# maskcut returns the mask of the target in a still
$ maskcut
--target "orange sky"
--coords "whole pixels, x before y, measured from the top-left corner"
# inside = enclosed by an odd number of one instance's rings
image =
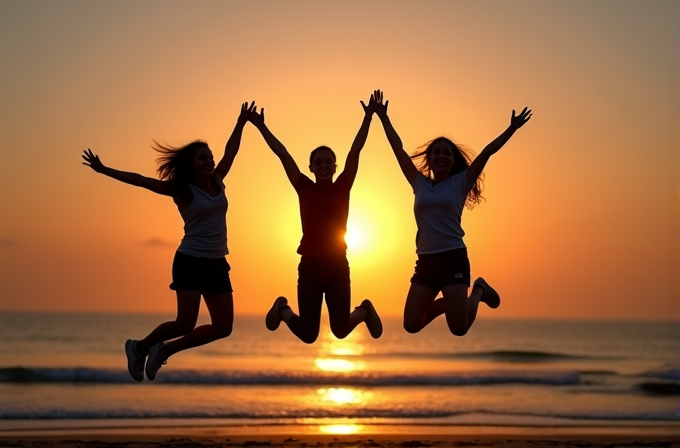
[[[175,144],[202,137],[219,157],[243,101],[252,100],[265,107],[267,123],[303,169],[313,148],[324,143],[336,150],[341,166],[363,115],[359,100],[366,101],[374,88],[383,89],[390,102],[389,114],[408,151],[442,133],[478,151],[507,127],[512,108],[532,107],[535,117],[487,164],[485,203],[462,216],[474,276],[483,275],[504,297],[497,311],[481,310],[481,316],[573,318],[675,318],[678,289],[678,137],[677,4],[672,1],[529,1],[497,1],[187,2],[178,1],[118,2],[0,2],[0,59],[2,162],[0,169],[0,310],[173,311],[175,294],[168,289],[172,256],[182,234],[181,218],[170,199],[98,175],[80,164],[81,150],[90,147],[110,166],[153,176],[155,167],[152,139]],[[300,226],[297,199],[279,162],[249,124],[233,169],[227,178],[229,254],[237,313],[264,313],[277,295],[295,296]],[[376,117],[373,122],[352,193],[349,224],[359,242],[349,247],[354,303],[370,297],[382,315],[401,315],[415,260],[413,198]]]

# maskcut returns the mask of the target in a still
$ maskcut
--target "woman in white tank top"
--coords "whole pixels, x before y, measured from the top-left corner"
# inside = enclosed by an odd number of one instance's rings
[[[377,89],[374,93],[375,110],[383,125],[386,135],[404,175],[413,188],[415,197],[414,212],[418,229],[416,236],[416,251],[418,258],[404,308],[404,329],[410,333],[417,333],[440,315],[444,314],[451,333],[457,336],[465,335],[475,320],[479,304],[483,302],[495,310],[500,304],[500,296],[482,277],[477,278],[469,295],[470,279],[470,266],[463,238],[464,234],[461,224],[462,211],[466,205],[470,209],[482,199],[482,172],[491,155],[499,151],[515,132],[531,118],[531,110],[525,108],[517,117],[513,109],[509,127],[495,139],[474,159],[464,148],[445,137],[438,137],[428,143],[425,150],[412,156],[408,155],[387,114],[388,101],[383,102],[383,93]],[[419,168],[412,162],[413,158],[422,160]],[[441,290],[443,297],[436,298]]]
[[[180,147],[174,147],[155,144],[154,149],[160,153],[158,173],[160,179],[145,177],[135,173],[119,171],[105,166],[90,149],[84,151],[83,164],[90,167],[95,171],[125,183],[145,188],[157,194],[172,197],[184,221],[184,236],[173,261],[171,289],[177,291],[177,318],[161,324],[143,339],[126,341],[125,346],[129,372],[136,381],[143,381],[145,372],[148,380],[154,380],[157,372],[170,356],[180,351],[212,342],[230,335],[233,327],[233,298],[227,260],[226,220],[227,202],[223,181],[230,169],[239,149],[243,128],[254,108],[254,103],[243,103],[234,129],[226,144],[223,158],[215,165],[212,153],[206,142],[198,140]],[[200,304],[202,295],[211,317],[211,323],[196,327]]]

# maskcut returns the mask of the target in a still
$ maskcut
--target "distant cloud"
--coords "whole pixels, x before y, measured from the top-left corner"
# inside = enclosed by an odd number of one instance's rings
[[[15,239],[8,238],[4,238],[0,237],[0,248],[11,247],[12,247],[20,245],[20,241]]]
[[[178,243],[174,241],[171,241],[173,242],[161,240],[163,239],[153,237],[143,243],[145,246],[156,247],[175,247]]]

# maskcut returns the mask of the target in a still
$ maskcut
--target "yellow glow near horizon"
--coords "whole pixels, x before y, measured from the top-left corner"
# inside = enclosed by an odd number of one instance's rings
[[[343,340],[334,340],[324,341],[319,348],[318,355],[320,358],[329,357],[355,357],[363,355],[365,351],[364,345],[360,342],[361,336],[359,332],[354,332]]]
[[[319,369],[323,371],[332,372],[350,372],[360,370],[364,370],[365,366],[363,362],[357,362],[349,361],[344,359],[330,358],[316,358],[314,362],[315,366]]]
[[[363,425],[349,424],[339,424],[335,425],[323,425],[318,428],[322,432],[332,434],[341,434],[345,435],[354,434],[359,432],[363,429]]]
[[[330,349],[330,353],[336,356],[359,356],[364,353],[363,346],[344,346],[340,347],[333,347]]]
[[[364,335],[362,332],[356,331],[352,332],[344,339],[340,340],[335,337],[329,329],[321,341],[317,355],[321,358],[329,356],[336,356],[340,357],[347,356],[360,356],[364,354],[365,350],[363,343]]]
[[[345,359],[343,357],[357,357],[363,355],[365,350],[364,346],[361,342],[363,338],[359,332],[354,332],[349,335],[345,339],[341,340],[336,339],[330,331],[324,336],[317,353],[317,357],[314,362],[316,368],[323,371],[332,372],[351,372],[361,370],[365,370],[365,363],[362,361],[357,361]]]

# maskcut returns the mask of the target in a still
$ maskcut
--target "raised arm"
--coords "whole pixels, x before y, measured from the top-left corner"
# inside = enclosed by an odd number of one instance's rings
[[[240,113],[235,127],[225,146],[225,151],[223,157],[217,165],[214,171],[217,176],[222,180],[226,176],[230,169],[239,150],[243,129],[248,120],[249,115],[253,112],[255,105],[254,100],[249,107],[247,102],[242,104]]]
[[[401,139],[392,125],[387,113],[388,101],[383,102],[383,94],[380,90],[376,90],[372,97],[375,102],[375,111],[382,123],[385,133],[402,171],[408,182],[413,185],[419,172],[413,163],[411,159],[404,149]]]
[[[507,129],[495,139],[486,146],[482,151],[474,160],[469,167],[466,174],[467,178],[470,183],[474,183],[477,179],[484,169],[486,164],[491,156],[500,150],[504,145],[512,136],[516,130],[523,126],[532,116],[532,112],[525,107],[519,115],[515,116],[515,110],[512,111],[511,123]]]
[[[347,157],[343,171],[338,178],[345,182],[351,186],[355,179],[357,174],[360,154],[365,144],[373,114],[375,110],[375,101],[372,95],[367,106],[362,100],[360,102],[364,111],[364,116],[361,125],[353,142]]]
[[[147,189],[158,194],[169,196],[174,196],[176,192],[171,183],[169,182],[143,176],[136,173],[126,172],[107,167],[101,162],[98,156],[88,148],[81,157],[85,160],[82,164],[88,166],[97,172],[122,182]]]
[[[273,152],[278,156],[281,161],[287,176],[292,185],[295,186],[297,183],[301,174],[299,169],[296,163],[283,144],[273,135],[264,122],[264,109],[262,108],[258,114],[256,106],[253,111],[249,114],[248,118],[251,122],[261,133],[265,141]]]

